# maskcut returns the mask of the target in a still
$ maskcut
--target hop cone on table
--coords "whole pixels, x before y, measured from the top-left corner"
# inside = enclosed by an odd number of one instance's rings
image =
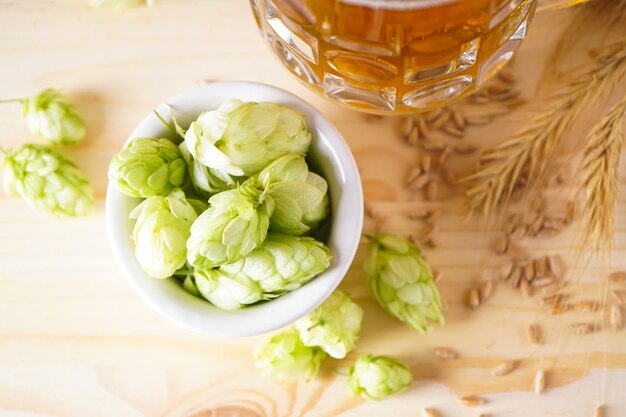
[[[44,146],[32,144],[21,145],[16,151],[6,153],[3,163],[2,175],[5,189],[8,194],[16,195],[27,201],[32,207],[44,210],[58,216],[68,216],[75,217],[87,215],[93,208],[94,202],[93,192],[87,178],[69,158],[55,151]]]
[[[187,201],[183,191],[175,188],[167,197],[156,196],[147,198],[131,212],[130,218],[136,220],[132,235],[135,245],[135,256],[142,268],[150,277],[164,279],[173,275],[175,271],[182,267],[186,261],[186,242],[190,234],[190,228],[197,215],[193,205]]]
[[[255,367],[265,376],[269,376],[284,380],[291,380],[303,378],[308,382],[317,374],[325,355],[324,351],[317,347],[305,346],[296,331],[291,330],[273,336],[260,346],[254,351],[255,363]]]
[[[406,324],[419,332],[427,332],[429,328],[429,320],[443,326],[445,322],[443,314],[443,307],[439,293],[433,279],[433,272],[422,256],[419,248],[406,239],[390,234],[380,233],[370,238],[371,250],[365,262],[365,270],[369,286],[373,295],[378,302],[386,311]]]
[[[247,277],[259,285],[266,298],[274,298],[284,293],[298,288],[328,268],[331,258],[330,252],[325,245],[309,237],[295,237],[278,234],[270,234],[262,246],[249,253],[246,257],[230,264],[225,264],[220,267],[220,271],[229,276],[238,276]]]
[[[354,348],[360,332],[363,315],[363,311],[351,298],[347,293],[337,290],[331,296],[312,312],[295,322],[295,327],[298,331],[304,344],[308,346],[318,346],[331,356],[338,359],[344,358],[348,352]]]
[[[186,164],[177,146],[167,139],[142,138],[136,138],[124,147],[119,153],[115,155],[110,163],[108,173],[109,179],[125,194],[132,197],[166,196],[173,190],[184,185],[187,179],[187,169]]]
[[[317,174],[310,172],[303,156],[290,154],[282,157],[271,163],[258,174],[258,180],[275,202],[275,210],[270,220],[270,229],[282,233],[298,236],[308,232],[315,227],[328,216],[329,209],[328,205],[327,182]]]
[[[269,218],[273,211],[273,200],[257,189],[241,185],[238,189],[220,192],[209,199],[210,208],[201,214],[191,227],[191,235],[187,243],[188,257],[189,263],[196,267],[209,268],[217,267],[225,263],[234,262],[251,252],[262,244],[266,238],[269,225]]]
[[[272,161],[289,153],[305,153],[309,148],[311,137],[304,118],[300,113],[275,103],[245,103],[238,100],[229,100],[216,110],[203,113],[190,126],[185,135],[184,145],[192,158],[207,168],[215,182],[212,186],[218,189],[221,182],[231,188],[236,182],[237,177],[245,177],[255,174]]]
[[[197,291],[201,296],[219,308],[228,311],[235,310],[264,299],[260,286],[255,282],[249,278],[243,275],[228,276],[218,269],[195,268],[194,280]],[[185,289],[194,295],[194,290]]]
[[[82,119],[73,106],[57,91],[53,89],[46,89],[38,94],[25,100],[24,101],[23,112],[28,126],[31,132],[56,144],[67,145],[74,144],[82,139],[85,134],[85,127]]]
[[[377,356],[367,355],[358,359],[349,371],[348,382],[348,386],[351,392],[355,395],[359,395],[371,400],[380,401],[385,399],[391,395],[406,390],[412,383],[413,377],[407,366],[401,362],[389,356]]]

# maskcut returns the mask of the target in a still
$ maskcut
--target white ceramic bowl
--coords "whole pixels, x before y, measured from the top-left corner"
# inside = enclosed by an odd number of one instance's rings
[[[187,329],[206,334],[220,336],[246,336],[260,334],[286,326],[312,310],[326,299],[338,285],[348,270],[358,246],[363,222],[363,197],[358,169],[347,145],[341,135],[321,113],[298,97],[279,88],[252,82],[216,82],[185,92],[160,105],[156,110],[163,116],[169,115],[167,104],[171,107],[179,122],[184,128],[202,112],[216,108],[228,99],[235,98],[245,101],[267,101],[283,104],[304,114],[313,136],[312,145],[309,154],[328,183],[332,212],[332,224],[327,244],[332,254],[332,263],[326,271],[301,288],[269,302],[252,306],[233,312],[222,311],[208,303],[185,292],[175,279],[159,280],[147,276],[136,261],[131,236],[133,223],[129,218],[129,213],[141,200],[128,197],[119,192],[113,184],[108,185],[106,204],[106,216],[109,236],[116,259],[128,281],[141,298],[166,318]],[[139,125],[131,134],[128,141],[138,137],[172,137],[152,112]]]

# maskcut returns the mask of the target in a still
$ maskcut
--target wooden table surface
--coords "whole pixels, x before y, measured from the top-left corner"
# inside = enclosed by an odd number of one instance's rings
[[[150,416],[245,417],[418,416],[422,407],[436,407],[443,416],[590,416],[596,402],[608,404],[608,416],[626,416],[626,330],[581,336],[566,333],[568,323],[589,319],[577,312],[556,316],[547,315],[536,299],[526,299],[507,286],[500,286],[491,300],[475,312],[465,306],[466,292],[479,281],[490,278],[501,263],[490,250],[499,233],[485,221],[464,222],[459,216],[463,200],[459,195],[425,204],[403,186],[403,177],[419,155],[396,136],[392,120],[365,122],[363,116],[325,102],[288,75],[261,40],[246,1],[198,0],[161,0],[154,9],[138,8],[122,12],[91,9],[79,0],[0,0],[0,98],[24,97],[46,87],[59,88],[72,97],[87,123],[88,135],[82,144],[68,151],[90,177],[98,199],[95,213],[83,219],[59,220],[29,209],[19,200],[0,197],[0,417],[129,417]],[[276,85],[300,95],[326,114],[344,134],[360,166],[367,201],[388,219],[382,227],[392,232],[419,231],[420,224],[405,217],[408,212],[429,207],[442,210],[436,248],[425,251],[431,263],[442,272],[441,291],[448,304],[448,325],[427,335],[416,334],[384,314],[366,292],[362,268],[364,245],[342,285],[366,311],[363,332],[356,350],[344,362],[326,361],[321,376],[311,383],[282,383],[260,377],[253,367],[251,351],[263,338],[223,339],[200,336],[178,328],[154,312],[135,295],[114,262],[105,231],[104,208],[107,163],[138,122],[160,102],[203,81],[216,79],[254,80]],[[539,13],[514,66],[523,81],[525,95],[531,97],[555,76],[547,67],[555,56],[566,56],[606,34],[571,29],[581,14],[568,10]],[[613,261],[579,262],[586,258],[576,244],[576,224],[554,238],[523,241],[532,254],[561,253],[569,262],[567,277],[578,297],[601,300],[606,293],[606,273],[626,266],[626,170],[622,170]],[[334,373],[364,353],[393,354],[409,363],[417,380],[409,391],[382,403],[366,402],[346,394],[345,377]],[[469,140],[481,144],[501,140],[528,119],[529,105],[487,126],[471,129]],[[0,106],[0,146],[9,147],[36,140],[25,128],[18,106]],[[533,320],[544,325],[546,344],[535,348],[526,341],[525,326]],[[522,359],[521,368],[501,379],[491,376],[490,370],[503,359]],[[532,378],[538,368],[548,369],[549,391],[543,396],[532,393]],[[546,194],[555,206],[576,193],[576,181]],[[458,361],[443,362],[432,354],[434,346],[451,346],[463,355]],[[488,403],[480,408],[462,407],[456,397],[465,394],[482,394]],[[580,142],[573,140],[559,152],[563,161],[576,160]],[[368,219],[366,229],[375,227]]]

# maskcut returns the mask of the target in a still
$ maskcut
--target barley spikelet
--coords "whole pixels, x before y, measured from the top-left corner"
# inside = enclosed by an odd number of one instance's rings
[[[604,249],[608,251],[613,240],[615,209],[618,185],[618,172],[619,158],[624,137],[623,132],[623,125],[626,112],[626,96],[613,107],[606,116],[595,125],[587,138],[582,165],[586,195],[584,214],[583,218],[584,236],[589,247],[595,250]]]
[[[580,113],[582,109],[592,101],[606,96],[626,74],[626,38],[595,52],[595,64],[581,75],[569,87],[566,91],[548,100],[543,110],[530,120],[527,126],[516,133],[509,139],[486,150],[481,156],[478,170],[464,179],[471,184],[467,192],[466,212],[470,215],[487,215],[496,209],[498,205],[508,202],[514,190],[522,184],[525,192],[542,181],[555,149],[567,130]]]

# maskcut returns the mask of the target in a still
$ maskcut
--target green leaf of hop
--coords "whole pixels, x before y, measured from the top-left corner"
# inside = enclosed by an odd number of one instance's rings
[[[88,180],[82,171],[66,156],[44,146],[32,144],[24,144],[14,151],[7,152],[2,163],[2,175],[5,191],[10,195],[17,195],[26,201],[32,207],[46,211],[55,215],[75,217],[88,215],[92,210],[94,203],[93,192]]]

